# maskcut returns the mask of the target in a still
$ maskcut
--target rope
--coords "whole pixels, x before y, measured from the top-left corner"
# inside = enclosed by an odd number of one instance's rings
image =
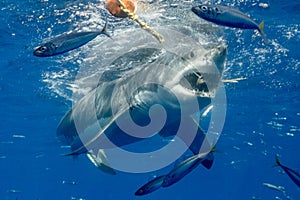
[[[157,32],[150,27],[144,22],[140,20],[136,14],[127,9],[126,8],[125,4],[121,1],[123,0],[117,0],[120,5],[121,10],[127,14],[128,18],[129,18],[134,21],[138,23],[139,24],[141,28],[145,30],[151,34],[157,39],[158,39],[159,42],[162,43],[164,42],[164,40],[163,36],[162,36]]]

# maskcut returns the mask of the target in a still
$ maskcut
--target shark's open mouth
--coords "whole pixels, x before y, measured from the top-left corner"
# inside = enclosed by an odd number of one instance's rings
[[[207,97],[210,96],[212,91],[210,91],[201,73],[196,71],[189,71],[189,72],[185,74],[182,78],[179,83],[180,85],[194,94],[194,95]]]

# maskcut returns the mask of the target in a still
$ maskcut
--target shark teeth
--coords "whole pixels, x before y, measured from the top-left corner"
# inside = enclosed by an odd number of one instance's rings
[[[212,94],[210,92],[206,92],[203,90],[200,91],[199,89],[193,89],[192,91],[194,95],[200,96],[203,97],[212,97]]]
[[[210,97],[211,95],[210,96],[211,91],[209,90],[205,81],[203,78],[203,76],[200,72],[194,71],[190,71],[192,72],[188,73],[185,75],[183,77],[179,82],[181,86],[190,91],[195,95],[203,97]]]

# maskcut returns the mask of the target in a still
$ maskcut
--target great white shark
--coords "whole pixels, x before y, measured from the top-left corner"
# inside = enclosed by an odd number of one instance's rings
[[[220,81],[224,70],[227,53],[227,47],[220,44],[220,46],[193,49],[192,47],[180,55],[159,49],[145,47],[145,49],[131,50],[131,55],[140,55],[144,56],[156,54],[155,58],[133,71],[135,72],[109,81],[99,81],[98,85],[74,105],[64,116],[58,126],[57,131],[57,136],[67,142],[71,148],[71,152],[66,155],[72,155],[87,154],[89,159],[98,167],[104,171],[113,174],[114,170],[110,168],[103,150],[118,147],[129,145],[156,135],[164,138],[176,136],[181,139],[194,154],[199,154],[201,146],[205,139],[205,134],[196,120],[191,120],[191,115],[209,106]],[[202,164],[208,169],[211,167],[213,160],[207,160],[203,159]]]

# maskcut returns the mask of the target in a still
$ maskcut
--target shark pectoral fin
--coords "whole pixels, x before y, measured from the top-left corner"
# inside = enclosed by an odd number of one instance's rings
[[[115,170],[112,168],[110,166],[106,158],[105,151],[104,153],[103,149],[99,149],[98,152],[97,156],[96,157],[92,151],[90,151],[86,154],[89,159],[97,168],[106,173],[114,175],[116,174]]]
[[[84,144],[83,146],[82,142],[78,136],[77,137],[73,139],[72,143],[70,145],[71,152],[70,153],[62,154],[60,155],[63,156],[74,156],[72,157],[77,158],[80,154],[87,153],[87,149],[82,147],[84,147]],[[78,149],[79,149],[81,150],[79,151],[74,151]]]
[[[83,146],[84,146],[79,136],[78,136],[75,138],[74,139],[70,146],[71,148],[71,150],[72,152],[77,149]],[[85,148],[81,148],[81,151],[77,152],[76,155],[83,154],[81,153],[86,153],[87,151],[87,149]]]
[[[84,152],[84,150],[88,149],[88,147],[96,141],[115,121],[130,108],[128,107],[125,108],[121,110],[113,116],[107,124],[99,131],[87,142],[84,144],[80,143],[83,144],[80,146],[76,145],[77,148],[71,148],[72,152],[65,154],[66,156],[71,155],[77,155]]]
[[[210,169],[212,167],[214,159],[214,155],[213,152],[210,152],[207,156],[201,163],[206,169]]]

